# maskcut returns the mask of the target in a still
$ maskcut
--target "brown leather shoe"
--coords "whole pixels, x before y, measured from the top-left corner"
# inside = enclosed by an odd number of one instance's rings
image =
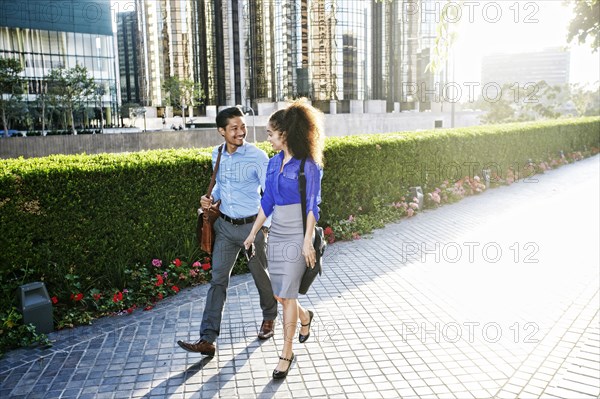
[[[263,320],[260,331],[259,330],[258,337],[259,339],[264,340],[268,339],[274,336],[274,328],[275,320]]]
[[[179,340],[177,342],[180,347],[187,351],[191,352],[200,353],[207,356],[214,357],[215,351],[215,345],[204,340],[199,340],[194,343],[190,343]]]

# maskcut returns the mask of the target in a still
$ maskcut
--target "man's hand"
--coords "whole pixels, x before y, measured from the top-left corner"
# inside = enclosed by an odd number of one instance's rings
[[[207,210],[210,206],[212,204],[212,200],[213,200],[212,196],[208,197],[205,195],[203,195],[200,200],[200,202],[202,209]]]

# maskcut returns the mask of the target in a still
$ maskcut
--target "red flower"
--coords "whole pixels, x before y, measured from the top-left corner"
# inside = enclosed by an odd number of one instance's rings
[[[72,293],[70,296],[70,299],[74,301],[79,301],[83,298],[83,294],[81,293],[76,294]]]
[[[102,294],[98,293],[97,293],[93,295],[94,300],[97,301],[102,297]]]
[[[328,226],[324,230],[324,234],[326,237],[329,244],[331,244],[335,242],[335,236],[332,228]]]
[[[177,293],[181,290],[176,286],[175,285],[170,288],[176,293]]]
[[[176,267],[180,267],[182,263],[179,258],[178,258],[173,261],[173,262]]]
[[[144,311],[148,311],[154,308],[153,307],[152,305],[151,305],[149,305],[145,307],[144,310]]]
[[[161,293],[160,292],[157,296],[159,300],[162,300],[163,298],[163,294]]]
[[[156,275],[157,283],[156,281],[155,286],[160,286],[162,285],[164,281],[162,276],[160,275]]]
[[[204,271],[208,271],[211,267],[210,263],[205,263],[201,265],[201,266]]]
[[[116,303],[117,303],[123,299],[123,294],[121,292],[117,292],[113,297],[113,302]]]
[[[51,299],[51,300],[53,304],[57,304],[58,302],[58,298],[55,296],[54,295]]]

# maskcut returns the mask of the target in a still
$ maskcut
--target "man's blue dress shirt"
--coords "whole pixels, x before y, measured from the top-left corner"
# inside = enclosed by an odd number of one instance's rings
[[[234,153],[229,154],[224,146],[217,175],[216,182],[212,195],[215,202],[221,199],[220,212],[232,218],[244,218],[258,214],[261,199],[260,190],[265,188],[266,171],[269,159],[265,152],[254,145],[244,141],[243,145],[237,148]],[[214,170],[218,154],[218,146],[212,151],[212,161]]]

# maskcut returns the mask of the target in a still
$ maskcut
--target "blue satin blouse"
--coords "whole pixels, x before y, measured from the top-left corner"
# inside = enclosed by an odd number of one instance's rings
[[[284,152],[282,151],[269,160],[266,178],[266,187],[261,202],[261,206],[264,212],[267,217],[272,214],[275,205],[287,205],[300,203],[299,181],[298,179],[301,160],[296,158],[292,158],[285,164],[282,172],[280,172],[284,156]],[[318,206],[321,201],[321,185],[322,171],[319,167],[311,158],[307,158],[305,165],[307,216],[311,210],[316,219],[319,220],[319,210]]]

